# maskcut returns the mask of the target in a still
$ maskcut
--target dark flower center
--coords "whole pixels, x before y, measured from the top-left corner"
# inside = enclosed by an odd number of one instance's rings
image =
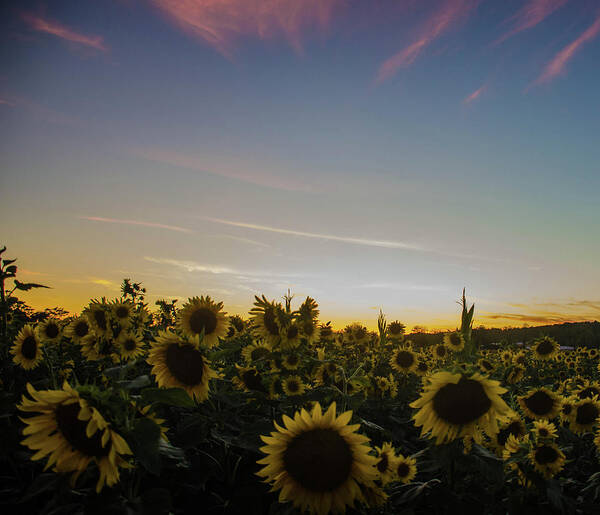
[[[421,372],[425,372],[428,370],[428,366],[426,362],[420,361],[417,366],[417,370]]]
[[[87,421],[78,420],[80,409],[80,405],[76,402],[71,404],[62,404],[57,407],[55,413],[58,429],[64,437],[74,449],[86,455],[99,458],[108,456],[109,452],[110,446],[102,447],[101,440],[101,432],[97,430],[90,438],[86,436]]]
[[[193,311],[189,319],[189,324],[191,331],[195,334],[199,334],[203,332],[206,335],[212,334],[215,330],[217,326],[217,317],[213,311],[207,308],[199,308]]]
[[[295,366],[298,364],[299,360],[298,356],[294,354],[292,355],[287,356],[286,361],[289,367],[290,366]]]
[[[291,326],[287,328],[287,338],[290,339],[297,337],[299,330],[298,332],[298,327],[294,325]]]
[[[283,458],[284,467],[291,477],[307,490],[315,492],[331,492],[340,487],[350,476],[353,459],[351,450],[347,442],[337,431],[330,429],[314,429],[300,434],[291,441],[284,453]]]
[[[303,324],[303,331],[305,335],[310,336],[314,333],[315,329],[314,324],[310,321],[308,321]]]
[[[403,333],[404,329],[404,325],[402,323],[396,322],[392,322],[388,327],[389,332],[394,335],[397,335]]]
[[[254,361],[265,357],[269,355],[269,350],[264,347],[258,347],[254,349],[253,349],[251,353],[251,360]]]
[[[242,319],[240,318],[232,318],[231,320],[231,324],[235,329],[236,330],[240,332],[244,329],[244,323]]]
[[[21,353],[26,359],[31,360],[36,357],[38,344],[36,338],[32,335],[28,335],[23,341],[21,347]]]
[[[288,380],[287,385],[287,390],[293,393],[299,391],[299,385],[297,381],[295,380]]]
[[[504,428],[500,430],[497,436],[497,441],[499,445],[504,446],[510,435],[517,437],[523,435],[524,433],[522,426],[519,421],[514,421]]]
[[[129,338],[126,341],[125,339],[124,346],[125,350],[130,351],[132,351],[136,349],[137,345],[137,343],[135,339]]]
[[[447,384],[438,390],[433,399],[433,407],[436,414],[445,421],[455,425],[462,425],[470,423],[487,413],[491,406],[491,401],[486,394],[484,388],[478,381],[462,377],[457,384],[451,383]]]
[[[46,325],[45,329],[45,333],[48,338],[54,338],[58,336],[59,332],[59,328],[57,324],[51,322]]]
[[[257,370],[251,369],[242,373],[241,377],[244,384],[249,390],[253,390],[257,391],[266,392],[266,390],[263,384],[260,376]]]
[[[204,376],[204,371],[205,363],[202,353],[189,345],[180,346],[179,344],[171,344],[168,348],[166,354],[166,364],[171,374],[179,381],[185,385],[190,386],[197,385],[201,383]]]
[[[581,390],[578,394],[579,399],[591,398],[595,396],[600,394],[600,390],[595,387],[591,386]]]
[[[367,334],[366,329],[363,327],[361,327],[356,330],[355,335],[358,340],[365,338]]]
[[[535,460],[538,464],[543,465],[554,463],[559,457],[558,452],[552,447],[547,445],[543,445],[537,448],[535,452]]]
[[[333,331],[331,327],[326,325],[321,327],[321,331],[320,334],[321,338],[327,338],[331,336]]]
[[[553,341],[545,340],[538,344],[537,349],[536,347],[536,352],[541,355],[546,355],[552,353],[555,348]]]
[[[100,355],[104,356],[108,356],[114,351],[113,346],[111,341],[104,339],[101,343],[98,351]]]
[[[546,438],[549,434],[548,430],[545,428],[539,428],[538,431],[539,436]]]
[[[436,347],[436,353],[438,357],[442,357],[446,356],[447,352],[447,348],[445,346],[441,345],[440,345]]]
[[[88,333],[89,331],[89,327],[86,321],[81,320],[76,323],[76,324],[74,328],[74,332],[77,337],[81,338],[85,337]]]
[[[388,469],[389,461],[387,453],[385,453],[381,455],[381,459],[380,460],[377,464],[376,466],[378,471],[382,473],[386,471]]]
[[[116,310],[116,314],[117,318],[122,319],[127,318],[129,315],[129,309],[125,306],[119,306]]]
[[[493,365],[488,361],[486,360],[482,360],[481,363],[482,367],[488,371],[493,369]]]
[[[449,340],[451,345],[455,346],[456,347],[460,346],[462,342],[460,337],[458,333],[451,333]]]
[[[584,404],[577,407],[576,414],[576,423],[583,425],[593,424],[600,414],[596,405],[590,402]]]
[[[535,393],[528,397],[523,400],[525,404],[530,411],[536,415],[541,416],[546,415],[551,412],[554,406],[554,399],[545,392],[543,391],[536,391]]]
[[[402,351],[402,350],[397,353],[396,358],[396,364],[402,368],[409,368],[413,365],[415,361],[415,357],[411,352],[407,351]]]
[[[98,327],[104,332],[107,328],[107,322],[105,312],[101,309],[98,309],[94,310],[93,315],[95,321]]]
[[[400,463],[397,468],[397,475],[401,478],[407,477],[410,471],[410,467],[405,463]]]
[[[573,406],[570,404],[564,404],[561,409],[562,413],[566,415],[568,415],[571,413]]]

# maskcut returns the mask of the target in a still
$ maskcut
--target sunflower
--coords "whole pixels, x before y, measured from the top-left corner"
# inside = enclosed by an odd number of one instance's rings
[[[262,298],[255,296],[254,308],[250,310],[252,325],[254,332],[257,336],[265,339],[267,343],[274,344],[278,343],[280,339],[280,329],[277,322],[278,312],[282,310],[281,304],[267,301],[266,297],[263,294]]]
[[[285,325],[281,324],[280,327],[281,347],[284,349],[291,349],[295,348],[299,346],[301,342],[301,333],[299,325],[295,321]]]
[[[248,345],[243,348],[241,353],[246,363],[252,363],[262,359],[270,358],[271,354],[271,349],[269,345],[259,342],[259,343]]]
[[[456,352],[463,351],[465,343],[464,335],[460,331],[448,332],[444,337],[444,343],[452,350]]]
[[[216,303],[208,296],[190,298],[178,313],[177,324],[178,329],[185,335],[196,343],[201,343],[209,348],[218,345],[219,338],[225,338],[228,332],[229,322],[225,312],[222,312],[223,302]]]
[[[122,331],[117,339],[118,346],[120,355],[127,360],[135,359],[144,353],[143,345],[144,345],[143,339],[139,333],[131,331]]]
[[[398,455],[393,462],[394,473],[397,480],[404,484],[410,483],[416,475],[417,471],[416,463],[416,459],[409,457],[405,457],[402,455]]]
[[[598,357],[599,356],[599,352],[598,349],[594,348],[590,348],[587,353],[589,358],[592,359],[594,359]]]
[[[92,333],[83,338],[79,341],[80,349],[82,354],[87,361],[95,361],[100,359],[96,344],[97,339]]]
[[[66,327],[65,334],[75,343],[80,343],[82,340],[84,338],[90,334],[91,328],[89,322],[87,318],[83,316],[76,318]]]
[[[297,370],[300,365],[301,364],[299,355],[295,353],[290,353],[286,355],[285,355],[283,360],[283,364],[286,369],[289,370]]]
[[[318,316],[319,314],[318,305],[315,300],[310,297],[307,297],[303,304],[298,308],[298,317],[297,322],[300,329],[301,336],[304,338],[309,345],[319,340],[320,336],[320,328],[318,324]]]
[[[294,376],[289,376],[282,381],[282,387],[285,394],[289,396],[298,395],[302,395],[305,390],[305,386],[299,376],[293,375]]]
[[[13,362],[19,365],[25,370],[29,370],[33,369],[39,365],[43,358],[42,347],[42,343],[37,333],[31,325],[27,324],[21,329],[16,338],[10,351],[13,356]]]
[[[521,381],[523,377],[526,369],[519,365],[515,365],[509,372],[506,377],[506,382],[509,384],[515,384],[520,381]]]
[[[231,338],[242,334],[245,329],[245,323],[243,319],[238,315],[234,315],[229,318],[229,322],[230,322],[227,334],[227,338]]]
[[[374,508],[383,506],[387,502],[388,496],[382,487],[376,485],[372,486],[367,486],[359,483],[361,493],[358,498],[359,502],[369,507]]]
[[[567,398],[563,398],[560,408],[559,413],[559,417],[562,422],[569,422],[574,409],[574,405],[577,400],[575,397],[569,397]]]
[[[268,392],[264,385],[262,379],[260,372],[254,367],[241,367],[236,365],[238,372],[238,376],[232,379],[232,383],[239,389],[246,392],[255,391],[266,393]]]
[[[182,388],[197,401],[203,401],[208,398],[209,390],[209,380],[218,376],[215,372],[211,370],[206,359],[200,350],[193,344],[170,331],[163,331],[156,337],[156,341],[152,343],[147,362],[153,366],[151,372],[156,378],[159,387],[171,387]]]
[[[575,395],[580,399],[592,398],[596,396],[600,396],[600,385],[596,382],[585,382],[587,383],[575,391]]]
[[[332,342],[335,336],[332,328],[329,322],[327,324],[323,324],[319,326],[319,338],[320,342],[325,343]]]
[[[327,364],[321,364],[316,370],[314,376],[316,386],[328,386],[333,383],[337,380],[337,374],[331,374],[328,370]]]
[[[119,323],[121,327],[126,328],[130,326],[131,322],[131,318],[133,314],[134,310],[134,304],[129,300],[115,300],[110,307],[113,318],[115,320]]]
[[[528,357],[525,351],[519,351],[513,358],[513,362],[517,365],[523,367],[527,366],[528,362]]]
[[[416,426],[421,427],[421,437],[427,433],[436,438],[436,444],[444,443],[473,434],[479,429],[490,435],[498,434],[498,421],[505,420],[509,408],[500,396],[506,389],[501,387],[499,382],[476,373],[470,376],[442,371],[432,375],[429,379],[420,398],[409,405],[420,410],[413,417]]]
[[[492,362],[485,358],[480,358],[477,363],[481,372],[486,373],[491,373],[495,368]]]
[[[536,440],[555,439],[557,436],[557,430],[555,425],[551,422],[542,419],[540,420],[534,421],[534,433]]]
[[[438,344],[434,346],[433,350],[433,354],[436,358],[442,360],[449,356],[450,351],[448,347],[444,344],[442,343],[443,344]]]
[[[395,341],[399,341],[403,339],[406,326],[401,322],[396,320],[392,322],[387,326],[387,334],[388,338]]]
[[[375,447],[377,462],[375,466],[378,474],[378,479],[385,485],[392,481],[395,475],[394,462],[396,457],[394,447],[388,442],[384,442],[381,448]]]
[[[425,356],[422,355],[417,358],[417,363],[415,369],[415,373],[420,376],[426,376],[431,370],[430,364]]]
[[[508,440],[511,435],[517,438],[519,438],[525,435],[527,431],[524,423],[520,417],[515,414],[507,421],[502,425],[498,433],[492,437],[492,442],[498,451],[503,450]]]
[[[106,304],[96,301],[91,301],[89,305],[85,308],[83,313],[87,318],[91,326],[98,336],[109,334],[111,327]]]
[[[535,469],[547,479],[549,479],[558,473],[563,468],[565,460],[565,456],[555,443],[544,442],[533,447],[529,454],[529,458]]]
[[[271,432],[271,436],[260,436],[265,444],[260,450],[267,456],[256,463],[265,465],[257,474],[271,484],[273,491],[280,490],[279,502],[291,501],[293,505],[303,511],[310,511],[320,514],[345,512],[346,506],[354,506],[354,501],[361,498],[360,484],[373,488],[376,475],[375,463],[377,459],[369,455],[368,438],[355,432],[360,425],[348,425],[353,413],[348,411],[336,417],[336,404],[332,403],[324,415],[318,401],[310,414],[304,409],[296,413],[293,419],[284,414],[283,421],[285,428],[274,422],[276,431]]]
[[[123,438],[113,430],[97,409],[93,407],[65,382],[62,390],[37,391],[28,383],[27,390],[34,400],[29,400],[24,396],[18,408],[23,412],[37,413],[37,415],[21,419],[28,426],[22,431],[26,437],[21,443],[37,452],[30,459],[36,460],[49,456],[46,468],[54,465],[54,470],[60,473],[72,472],[72,483],[86,469],[91,462],[95,462],[99,470],[99,477],[96,487],[96,492],[100,492],[105,484],[113,487],[119,480],[119,467],[129,467],[122,456],[131,454],[131,450]]]
[[[557,342],[553,339],[548,337],[544,337],[534,343],[533,351],[535,359],[544,360],[549,360],[554,358],[558,354],[559,350],[559,346]]]
[[[561,405],[561,398],[560,396],[544,387],[529,390],[526,395],[518,396],[518,401],[524,413],[529,417],[533,419],[537,419],[541,418],[550,420],[557,416]]]
[[[594,425],[598,424],[598,417],[600,417],[600,402],[596,396],[592,398],[584,398],[586,399],[576,401],[573,406],[573,410],[569,418],[571,430],[578,434],[582,434],[593,429]]]
[[[50,318],[40,323],[37,327],[38,336],[41,341],[54,343],[59,341],[62,335],[62,333],[59,321],[55,319]]]
[[[408,348],[397,348],[393,353],[390,360],[390,364],[393,369],[399,372],[407,373],[415,370],[417,363],[417,355],[413,351]]]

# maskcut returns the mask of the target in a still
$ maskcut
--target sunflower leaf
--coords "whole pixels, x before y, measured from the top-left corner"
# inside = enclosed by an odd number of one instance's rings
[[[136,421],[133,431],[130,434],[130,441],[134,454],[141,464],[150,472],[155,474],[159,474],[161,464],[159,452],[160,428],[155,422],[148,418],[143,418]]]
[[[180,388],[145,388],[141,393],[143,401],[147,403],[154,403],[154,402],[166,404],[172,406],[187,408],[192,408],[196,406],[192,398],[188,395],[186,391]]]

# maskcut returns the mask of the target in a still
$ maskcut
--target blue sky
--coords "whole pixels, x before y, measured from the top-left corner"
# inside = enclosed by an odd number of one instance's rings
[[[53,3],[25,2],[3,9],[0,91],[1,205],[4,243],[20,260],[24,279],[50,284],[53,289],[28,295],[37,307],[59,304],[78,312],[90,296],[115,296],[124,275],[145,283],[154,302],[155,298],[209,294],[223,301],[230,312],[246,313],[256,292],[279,298],[290,287],[298,296],[311,295],[319,301],[324,320],[373,322],[380,307],[389,317],[431,327],[452,327],[457,321],[456,299],[464,285],[476,303],[477,323],[498,325],[596,319],[600,310],[598,259],[599,171],[600,9],[594,1],[556,0],[489,1],[438,0],[390,2],[192,0],[186,4],[157,0]]]

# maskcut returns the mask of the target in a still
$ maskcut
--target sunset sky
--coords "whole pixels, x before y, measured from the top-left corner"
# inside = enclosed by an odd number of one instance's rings
[[[309,294],[319,302],[322,320],[341,326],[354,319],[373,327],[380,307],[389,318],[438,329],[457,326],[461,289],[476,304],[474,325],[500,326],[600,319],[600,1],[591,0],[107,0],[100,2],[16,2],[2,8],[0,91],[0,244],[9,247],[5,257],[18,257],[20,280],[43,283],[53,289],[24,293],[20,297],[36,308],[60,305],[76,313],[93,297],[116,297],[124,276],[145,284],[149,301],[208,294],[224,303],[228,313],[247,314],[256,293],[280,299],[289,287],[299,300]]]

